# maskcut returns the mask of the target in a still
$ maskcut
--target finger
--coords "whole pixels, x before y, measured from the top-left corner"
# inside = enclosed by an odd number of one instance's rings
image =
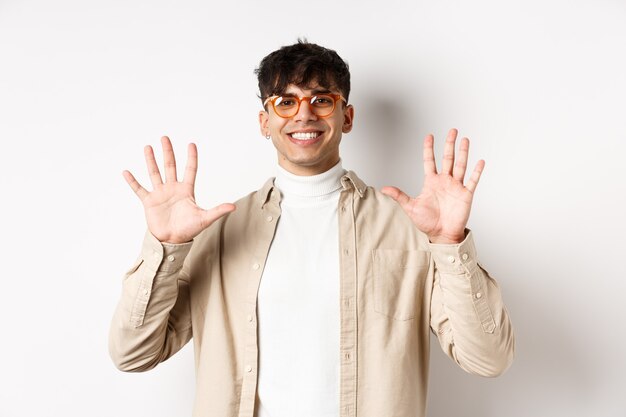
[[[166,182],[177,182],[176,165],[174,153],[170,139],[166,136],[161,137],[161,141],[163,152]]]
[[[466,187],[469,191],[473,193],[477,186],[479,181],[485,165],[485,161],[483,160],[479,160],[481,161],[478,161],[475,168],[466,185]]]
[[[408,195],[398,188],[394,187],[387,186],[382,188],[381,191],[384,194],[392,198],[402,206],[408,204],[411,199]]]
[[[457,135],[457,130],[453,128],[449,132],[445,144],[442,165],[442,173],[451,175],[454,161],[455,147],[455,143]]]
[[[463,138],[460,144],[456,159],[454,164],[453,175],[454,178],[462,182],[463,182],[465,176],[467,165],[469,149],[469,139]]]
[[[124,178],[128,184],[135,193],[142,201],[148,193],[139,183],[135,178],[129,171],[126,170],[122,173]]]
[[[144,153],[149,175],[153,188],[156,188],[157,186],[162,184],[162,180],[160,172],[157,164],[155,158],[153,150],[151,146],[147,145],[144,149]]]
[[[196,177],[197,169],[197,149],[195,143],[190,143],[188,146],[188,157],[184,175],[183,183],[184,182],[194,186]]]
[[[435,158],[434,157],[434,138],[432,134],[430,134],[425,137],[423,147],[423,156],[424,172],[426,176],[432,174],[437,174]]]
[[[236,206],[233,204],[225,203],[208,210],[204,210],[204,215],[202,219],[202,227],[205,228],[209,226],[218,219],[223,216],[235,210]]]

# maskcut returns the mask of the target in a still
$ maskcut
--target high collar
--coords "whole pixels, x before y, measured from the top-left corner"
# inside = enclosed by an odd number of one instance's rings
[[[325,196],[334,193],[342,188],[341,182],[341,178],[345,173],[340,160],[337,164],[327,171],[320,174],[309,176],[301,176],[291,173],[280,166],[278,166],[277,176],[274,183],[276,187],[280,190],[284,198],[289,198],[293,197],[302,198],[316,198]]]
[[[344,190],[344,191],[352,189],[360,199],[366,195],[367,186],[356,174],[354,171],[349,171],[341,177],[341,184]],[[277,204],[280,202],[280,194],[274,184],[275,178],[273,177],[267,180],[261,189],[260,188],[257,192],[259,208],[262,209],[264,206],[270,199]]]

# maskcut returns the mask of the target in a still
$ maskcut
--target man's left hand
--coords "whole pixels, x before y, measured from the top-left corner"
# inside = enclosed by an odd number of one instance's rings
[[[454,244],[462,242],[465,237],[465,229],[470,213],[473,195],[485,165],[484,160],[478,161],[469,179],[464,184],[469,148],[469,139],[463,137],[458,150],[458,154],[455,159],[455,145],[458,131],[452,128],[448,134],[445,145],[441,172],[437,172],[434,156],[434,138],[431,133],[424,138],[423,153],[424,171],[425,175],[423,189],[419,196],[412,198],[396,187],[384,187],[381,191],[395,200],[403,209],[418,229],[427,234],[432,243]]]

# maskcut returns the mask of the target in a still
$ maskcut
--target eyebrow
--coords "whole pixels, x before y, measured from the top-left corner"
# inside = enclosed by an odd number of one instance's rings
[[[332,91],[328,89],[315,89],[311,91],[311,95],[324,94],[332,93]],[[286,92],[277,95],[295,97],[297,96],[297,94],[292,92],[291,93]]]

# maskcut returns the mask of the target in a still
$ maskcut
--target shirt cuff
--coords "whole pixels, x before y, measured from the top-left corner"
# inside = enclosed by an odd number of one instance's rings
[[[457,244],[442,244],[428,243],[435,265],[440,272],[454,274],[458,274],[471,273],[477,269],[477,260],[476,251],[471,230],[466,229],[466,235],[463,241]]]
[[[145,234],[141,252],[143,260],[147,263],[148,268],[156,272],[157,271],[171,272],[179,270],[182,266],[187,255],[192,247],[193,241],[181,244],[165,243],[160,242],[148,229]]]

